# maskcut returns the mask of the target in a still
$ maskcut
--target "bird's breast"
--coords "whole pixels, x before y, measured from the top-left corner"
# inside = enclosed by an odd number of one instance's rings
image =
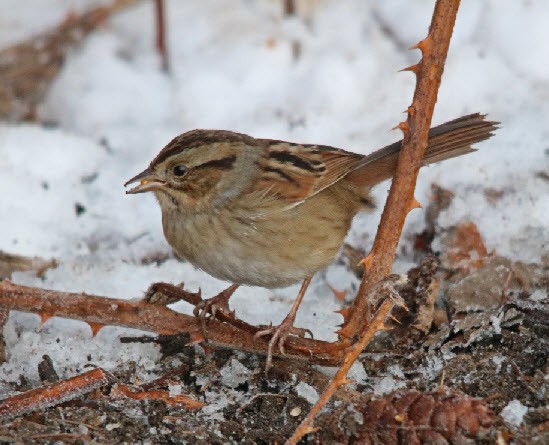
[[[239,284],[260,286],[271,288],[288,286],[310,276],[330,263],[334,258],[349,228],[354,213],[342,206],[330,201],[323,203],[304,203],[290,210],[251,216],[237,210],[228,209],[189,215],[163,215],[163,225],[166,238],[177,254],[216,278]]]

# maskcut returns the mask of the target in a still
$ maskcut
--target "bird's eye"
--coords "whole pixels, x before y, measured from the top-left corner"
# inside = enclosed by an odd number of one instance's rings
[[[184,175],[186,173],[187,169],[184,165],[180,164],[173,167],[173,173],[174,175],[179,177]]]

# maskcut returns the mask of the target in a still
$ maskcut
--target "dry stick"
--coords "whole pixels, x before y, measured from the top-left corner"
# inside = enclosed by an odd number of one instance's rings
[[[384,321],[396,303],[393,299],[387,298],[372,318],[370,312],[372,304],[370,295],[374,285],[390,274],[398,243],[407,213],[419,205],[414,197],[415,184],[427,143],[428,133],[455,20],[461,0],[437,0],[428,36],[416,45],[422,52],[421,62],[407,69],[416,73],[418,79],[411,107],[408,108],[408,120],[397,126],[405,133],[397,167],[372,250],[364,260],[366,270],[346,325],[340,331],[340,335],[345,338],[353,338],[360,334],[360,339],[346,355],[342,366],[311,411],[287,442],[287,445],[295,445],[305,435],[315,430],[312,426],[312,422],[317,413],[323,408],[337,388],[347,383],[346,375],[360,353],[369,342],[377,331],[384,329]]]
[[[167,51],[166,38],[165,10],[163,0],[155,0],[156,33],[156,46],[159,53],[161,57],[162,65],[162,69],[167,72],[169,69],[169,60]]]
[[[148,304],[141,300],[121,300],[85,294],[61,292],[18,285],[7,280],[0,281],[0,308],[40,314],[43,320],[55,316],[75,319],[90,323],[124,326],[167,335],[185,332],[189,333],[193,341],[202,341],[200,320],[196,317],[176,312],[162,305]],[[213,347],[236,349],[266,355],[268,342],[261,339],[254,339],[253,334],[211,318],[207,323],[209,344]],[[286,354],[288,357],[326,365],[336,365],[343,359],[343,351],[339,346],[318,340],[292,337],[287,340]]]
[[[430,27],[427,37],[412,48],[421,49],[422,57],[419,63],[404,69],[416,73],[417,82],[412,103],[407,111],[408,115],[406,122],[402,122],[397,126],[403,131],[404,136],[396,170],[371,252],[364,260],[365,274],[345,325],[339,332],[342,338],[353,338],[359,335],[369,318],[368,290],[376,283],[390,274],[401,233],[408,212],[419,206],[414,197],[415,184],[427,144],[428,133],[449,45],[460,0],[437,0]]]
[[[199,409],[207,405],[205,403],[195,400],[188,396],[184,395],[170,395],[169,391],[165,390],[136,390],[127,385],[119,383],[112,388],[111,396],[117,397],[122,396],[136,400],[161,400],[166,404],[172,406],[180,405],[187,409]]]
[[[296,8],[295,1],[297,0],[285,0],[283,1],[284,7],[284,14],[288,16],[293,15],[296,13]]]
[[[194,293],[183,290],[182,287],[162,282],[158,282],[152,284],[146,294],[145,298],[149,303],[167,305],[179,301],[185,301],[195,307],[202,302],[201,291]],[[240,330],[247,332],[254,335],[261,329],[222,311],[217,311],[215,317],[218,320],[229,324]],[[152,297],[159,293],[167,298],[166,301],[152,299]]]
[[[305,435],[315,431],[317,429],[311,426],[315,417],[330,399],[336,390],[343,385],[349,383],[346,377],[351,367],[367,344],[368,344],[376,333],[385,329],[384,323],[386,319],[395,305],[395,301],[388,297],[380,307],[366,330],[358,342],[354,344],[346,355],[343,363],[334,377],[324,391],[305,419],[301,423],[293,434],[286,443],[286,445],[295,445]]]
[[[0,403],[0,418],[7,418],[19,416],[38,410],[54,406],[67,401],[74,399],[101,387],[108,383],[108,379],[106,374],[100,367],[83,374],[58,382],[50,386],[45,386],[31,390],[15,396],[7,398]]]

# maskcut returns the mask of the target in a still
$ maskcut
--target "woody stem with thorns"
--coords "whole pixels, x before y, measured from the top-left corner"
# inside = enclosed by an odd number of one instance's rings
[[[340,368],[318,401],[304,420],[285,444],[294,445],[305,435],[316,431],[312,424],[315,416],[327,403],[336,389],[349,382],[346,378],[348,371],[375,333],[385,328],[384,322],[395,305],[394,297],[399,298],[398,294],[391,298],[387,297],[378,310],[375,306],[380,301],[372,297],[377,286],[383,286],[382,279],[390,274],[396,251],[406,216],[410,211],[419,206],[414,196],[415,184],[427,143],[429,129],[434,108],[460,0],[437,0],[428,36],[416,45],[422,52],[421,62],[406,69],[417,74],[417,82],[412,104],[408,109],[408,120],[397,126],[405,133],[397,167],[372,250],[364,260],[366,272],[346,323],[340,331],[342,337],[359,339],[347,352]]]
[[[418,63],[403,70],[413,72],[418,78],[411,106],[407,110],[408,117],[405,122],[401,122],[397,127],[401,129],[404,136],[396,170],[371,252],[363,261],[365,273],[348,318],[339,333],[342,338],[355,338],[364,330],[371,317],[371,309],[367,298],[368,290],[390,273],[406,217],[410,211],[420,206],[414,196],[415,185],[426,147],[433,113],[460,0],[437,0],[428,36],[413,47],[421,50],[422,58]]]

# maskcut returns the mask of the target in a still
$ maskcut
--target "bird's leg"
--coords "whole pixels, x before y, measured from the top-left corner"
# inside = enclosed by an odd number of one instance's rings
[[[239,286],[238,284],[233,284],[226,289],[222,291],[217,295],[211,298],[203,300],[195,305],[193,312],[195,316],[201,319],[203,324],[208,314],[215,318],[215,314],[220,309],[228,315],[231,313],[228,303],[230,298]]]
[[[303,282],[297,297],[291,309],[280,325],[257,332],[254,336],[255,338],[267,335],[272,335],[268,347],[268,352],[266,366],[266,373],[272,366],[273,349],[277,343],[280,351],[284,356],[284,344],[289,334],[297,335],[303,338],[307,332],[312,337],[311,331],[307,329],[297,328],[293,327],[297,312],[307,289],[312,279],[308,277]]]

